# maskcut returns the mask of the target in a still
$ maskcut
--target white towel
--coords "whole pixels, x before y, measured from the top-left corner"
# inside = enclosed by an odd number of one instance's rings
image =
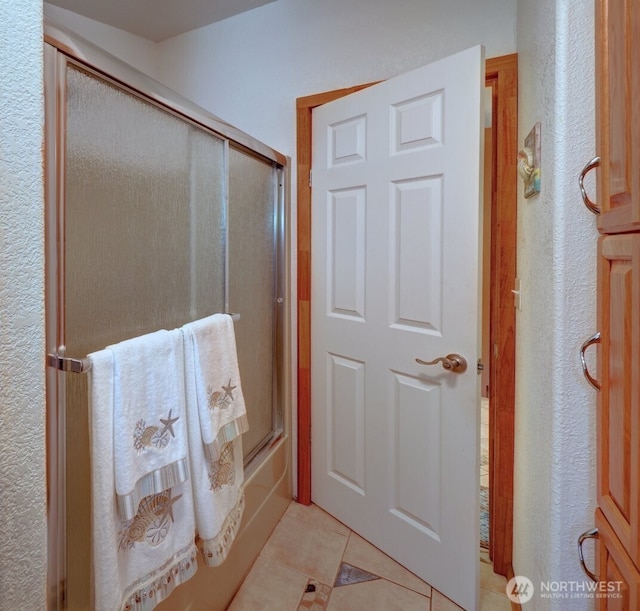
[[[90,355],[91,369],[89,373],[89,405],[92,475],[92,521],[94,609],[98,611],[149,611],[169,595],[175,587],[189,579],[196,571],[195,522],[193,508],[193,494],[190,480],[175,485],[169,489],[143,498],[132,520],[121,520],[116,497],[114,418],[115,392],[115,363],[113,350],[108,348]]]
[[[244,478],[241,434],[249,429],[238,369],[233,321],[229,315],[217,314],[184,326],[185,369],[190,459],[198,544],[207,565],[216,567],[225,560],[239,527],[244,507],[243,483]]]
[[[187,428],[186,423],[182,333],[178,329],[170,331],[163,330],[141,336],[110,346],[114,360],[114,438],[115,484],[121,518],[129,521],[135,516],[141,499],[151,494],[156,494],[186,480],[188,476]]]

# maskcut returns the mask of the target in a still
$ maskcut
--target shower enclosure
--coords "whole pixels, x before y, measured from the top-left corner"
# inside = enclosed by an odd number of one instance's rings
[[[240,532],[225,564],[213,570],[200,561],[197,575],[174,591],[157,609],[188,611],[225,608],[291,498],[289,430],[290,424],[287,256],[287,160],[283,156],[186,101],[135,70],[61,28],[48,22],[45,26],[47,261],[47,363],[49,550],[49,609],[90,609],[92,599],[89,447],[86,375],[76,372],[87,354],[122,340],[163,328],[170,329],[217,312],[233,312],[241,315],[235,326],[239,364],[250,429],[243,437],[246,481],[246,507]]]

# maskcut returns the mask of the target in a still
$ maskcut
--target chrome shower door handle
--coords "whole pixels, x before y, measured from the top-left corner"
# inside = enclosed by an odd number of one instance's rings
[[[591,337],[582,344],[580,351],[580,356],[583,373],[584,376],[590,385],[594,388],[599,391],[600,389],[600,385],[598,381],[594,378],[593,378],[588,370],[588,368],[585,357],[585,353],[588,347],[592,345],[600,342],[600,332],[597,332]]]
[[[416,358],[415,360],[418,364],[425,365],[434,365],[440,363],[442,363],[443,368],[450,372],[459,374],[464,373],[467,369],[467,362],[464,357],[455,353],[446,355],[446,357],[439,357],[429,362]]]
[[[597,156],[592,159],[583,169],[579,177],[579,185],[583,201],[586,207],[594,214],[599,215],[601,210],[600,206],[590,200],[584,187],[584,180],[588,172],[596,167],[600,164],[601,159]]]

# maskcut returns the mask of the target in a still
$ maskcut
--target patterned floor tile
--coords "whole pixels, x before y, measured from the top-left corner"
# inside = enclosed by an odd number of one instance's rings
[[[430,586],[363,538],[352,532],[349,537],[349,541],[342,560],[352,565],[363,569],[390,581],[415,591],[426,596],[430,596],[431,590]]]
[[[336,587],[380,579],[379,576],[344,562],[340,566],[334,585]]]
[[[330,586],[321,583],[316,580],[310,579],[307,584],[306,588],[299,605],[297,611],[324,611],[327,607],[328,602],[332,590]]]

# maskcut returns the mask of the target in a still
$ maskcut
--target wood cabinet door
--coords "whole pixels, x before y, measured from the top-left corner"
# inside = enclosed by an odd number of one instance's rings
[[[596,85],[597,153],[601,159],[598,175],[598,189],[597,202],[601,209],[598,224],[599,229],[606,234],[640,228],[640,70],[640,2],[636,0],[596,0]]]
[[[640,566],[640,233],[620,235],[602,236],[598,243],[598,315],[601,339],[598,367],[598,376],[601,386],[598,398],[597,433],[598,441],[598,504],[619,539],[637,566]]]
[[[595,593],[597,611],[633,611],[639,609],[640,601],[639,595],[640,589],[640,574],[600,510],[596,510],[596,516],[595,523],[598,529],[597,575],[600,579]]]

